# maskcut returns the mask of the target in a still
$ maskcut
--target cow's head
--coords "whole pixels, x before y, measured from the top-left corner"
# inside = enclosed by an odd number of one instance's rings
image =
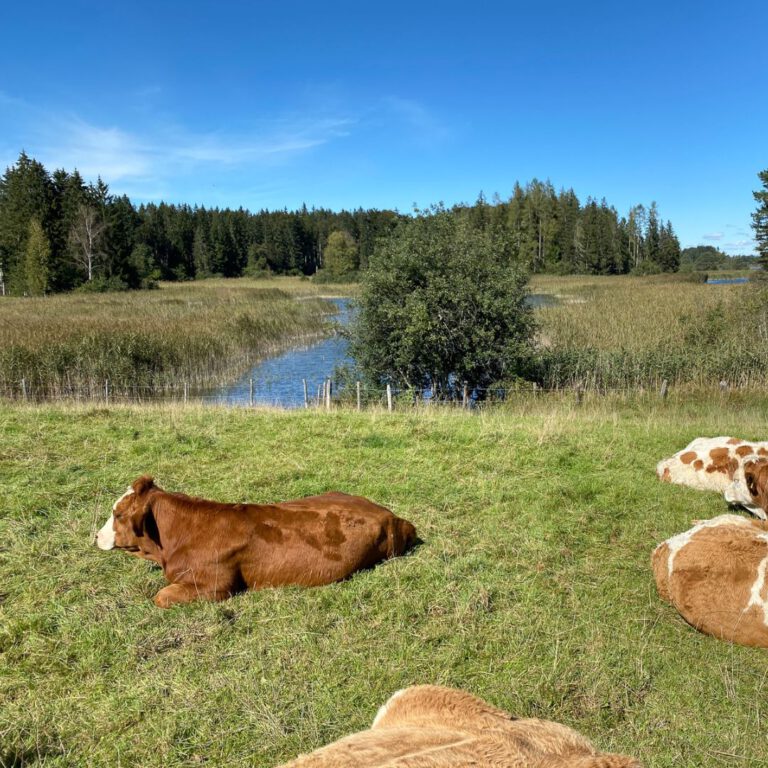
[[[740,505],[746,508],[758,517],[765,519],[768,512],[768,458],[756,455],[750,455],[745,458],[742,465],[735,474],[732,482],[725,491],[724,495],[727,502],[731,504]]]
[[[768,457],[750,457],[750,459],[744,463],[744,471],[746,487],[752,498],[754,503],[758,505],[764,510],[768,508]]]
[[[107,550],[115,548],[134,550],[139,549],[139,539],[145,535],[145,526],[147,517],[151,513],[149,493],[155,487],[153,478],[145,475],[136,480],[114,504],[112,508],[112,513],[105,524],[96,535],[96,544],[100,549]]]

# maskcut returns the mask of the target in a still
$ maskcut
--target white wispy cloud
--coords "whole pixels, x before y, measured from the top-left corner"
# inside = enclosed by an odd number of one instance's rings
[[[11,165],[22,148],[49,168],[78,169],[85,179],[94,180],[99,175],[115,189],[148,200],[166,196],[175,179],[224,168],[258,171],[288,163],[303,154],[349,135],[355,122],[352,118],[305,115],[259,120],[250,130],[203,132],[191,131],[169,121],[149,127],[130,129],[115,124],[99,124],[74,114],[60,114],[37,108],[0,92],[0,136],[4,136],[0,149],[0,162]],[[9,147],[9,137],[18,136],[20,145]]]
[[[724,236],[722,232],[716,232],[702,235],[702,239],[710,241],[717,241],[721,240]]]

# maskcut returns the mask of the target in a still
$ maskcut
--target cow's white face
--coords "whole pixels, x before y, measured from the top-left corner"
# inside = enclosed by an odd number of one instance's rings
[[[113,504],[112,513],[104,526],[100,529],[96,535],[96,545],[103,550],[109,550],[115,547],[114,512],[119,504],[127,497],[135,492],[130,486],[127,491]]]

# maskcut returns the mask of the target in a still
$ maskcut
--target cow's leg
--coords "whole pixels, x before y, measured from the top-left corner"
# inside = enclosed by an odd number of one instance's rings
[[[204,590],[195,585],[175,583],[168,586],[160,590],[156,595],[154,599],[155,605],[162,608],[168,608],[176,604],[193,602],[197,600],[220,601],[230,597],[230,591],[212,590]]]

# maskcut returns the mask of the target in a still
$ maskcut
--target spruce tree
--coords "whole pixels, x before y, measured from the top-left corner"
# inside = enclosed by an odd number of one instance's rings
[[[36,218],[45,230],[50,222],[53,192],[53,185],[49,176],[43,165],[22,152],[14,166],[7,169],[5,173],[0,179],[0,260],[11,292],[20,293],[26,289],[23,263],[30,219]]]
[[[752,215],[752,226],[754,230],[757,243],[758,259],[764,270],[768,270],[768,169],[757,174],[763,185],[763,190],[754,191],[753,195],[758,205],[757,209]]]

